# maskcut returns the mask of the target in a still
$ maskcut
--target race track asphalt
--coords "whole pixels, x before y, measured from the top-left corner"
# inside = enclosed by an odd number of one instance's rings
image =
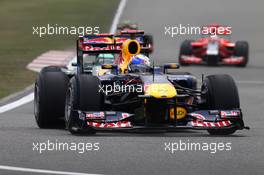
[[[143,28],[154,36],[155,50],[153,57],[156,63],[175,62],[181,41],[188,36],[177,36],[172,38],[164,34],[164,27],[185,24],[201,26],[213,22],[218,22],[232,27],[232,40],[247,40],[250,44],[250,61],[248,67],[244,68],[230,67],[217,67],[195,66],[183,67],[181,71],[188,71],[201,78],[202,72],[206,75],[220,73],[230,74],[237,82],[245,122],[251,129],[236,132],[234,135],[226,137],[213,137],[208,135],[206,131],[194,131],[171,133],[152,133],[146,134],[138,133],[134,134],[122,133],[99,133],[95,136],[73,136],[68,132],[62,129],[39,129],[35,123],[33,113],[33,102],[8,112],[0,114],[0,165],[4,165],[29,168],[88,173],[111,174],[124,174],[128,175],[137,174],[175,174],[180,175],[199,174],[232,175],[236,174],[247,175],[262,175],[264,170],[264,118],[263,114],[264,106],[264,58],[263,35],[264,27],[263,12],[264,1],[256,0],[242,0],[238,1],[222,0],[202,0],[198,1],[188,0],[183,1],[169,0],[130,0],[127,4],[122,18],[137,21]],[[32,142],[47,142],[47,139],[54,142],[99,143],[100,147],[99,151],[90,151],[82,154],[72,151],[47,151],[40,154],[32,149]],[[218,151],[214,154],[207,151],[176,151],[172,153],[164,150],[164,143],[181,142],[213,143],[220,142],[226,143],[230,142],[232,149],[228,151]],[[35,173],[17,172],[0,170],[0,174],[33,174]]]

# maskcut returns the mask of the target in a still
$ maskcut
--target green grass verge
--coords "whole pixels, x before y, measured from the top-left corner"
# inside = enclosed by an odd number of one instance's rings
[[[49,0],[1,0],[0,3],[0,60],[0,98],[24,88],[34,82],[36,74],[30,71],[26,70],[25,66],[33,59],[44,52],[53,49],[57,49],[74,48],[77,36],[62,35],[52,36],[46,36],[41,38],[36,35],[33,35],[33,26],[47,26],[47,24],[62,26],[100,26],[100,32],[107,32],[112,21],[115,12],[119,2],[119,0]]]

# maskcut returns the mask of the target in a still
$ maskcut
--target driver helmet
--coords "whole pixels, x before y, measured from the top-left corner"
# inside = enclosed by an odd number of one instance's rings
[[[132,57],[131,65],[143,65],[150,66],[150,62],[148,57],[142,54],[138,54]]]

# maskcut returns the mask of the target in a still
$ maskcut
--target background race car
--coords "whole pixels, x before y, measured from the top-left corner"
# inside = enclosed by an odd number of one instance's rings
[[[185,40],[181,45],[179,55],[179,63],[182,65],[199,64],[206,63],[213,66],[220,64],[232,65],[236,65],[244,68],[247,64],[249,59],[249,46],[248,42],[244,41],[238,41],[234,43],[230,41],[231,28],[225,27],[215,24],[205,27],[203,27],[202,33],[202,37],[196,40]],[[204,28],[205,29],[210,32],[205,32]]]
[[[138,24],[136,23],[134,23],[129,20],[126,20],[118,24],[116,34],[121,34],[122,31],[133,30],[138,30],[140,29]],[[150,48],[150,52],[148,53],[152,53],[154,49],[154,45],[153,36],[150,34],[145,34],[145,38],[146,42],[149,46]]]

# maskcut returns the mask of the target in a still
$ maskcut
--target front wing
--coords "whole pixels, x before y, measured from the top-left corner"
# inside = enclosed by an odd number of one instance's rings
[[[202,64],[207,62],[202,59],[204,58],[197,57],[190,55],[181,55],[180,58],[181,62],[185,64]],[[245,59],[244,57],[237,57],[233,56],[235,57],[230,57],[221,59],[219,62],[219,64],[228,65],[239,65],[243,63]]]
[[[226,129],[230,128],[241,129],[248,129],[248,127],[245,127],[242,118],[242,113],[240,109],[235,110],[200,110],[189,113],[188,112],[183,122],[180,122],[176,119],[174,123],[164,124],[152,124],[148,123],[140,124],[134,122],[134,115],[128,113],[116,111],[97,111],[87,112],[76,110],[74,116],[76,117],[78,125],[80,130],[84,130],[87,128],[92,128],[99,131],[124,131],[147,130],[158,130],[175,131],[179,129],[198,129],[202,130],[213,129]]]

